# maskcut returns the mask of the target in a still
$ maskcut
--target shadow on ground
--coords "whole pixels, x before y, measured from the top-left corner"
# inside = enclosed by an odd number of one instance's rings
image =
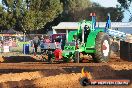
[[[6,63],[13,63],[26,62],[36,62],[39,61],[34,58],[30,56],[13,56],[5,57],[7,56],[2,56],[3,61],[1,62]]]

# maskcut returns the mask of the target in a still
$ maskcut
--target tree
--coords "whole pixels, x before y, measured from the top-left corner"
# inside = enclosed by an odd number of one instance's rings
[[[132,20],[132,15],[129,9],[130,6],[132,2],[132,0],[117,0],[120,4],[121,5],[117,7],[121,8],[121,10],[125,11],[125,10],[129,11],[129,12],[131,15],[129,21],[130,23]]]
[[[129,9],[130,3],[131,5],[132,0],[116,0],[121,4],[121,8],[128,9]]]
[[[91,20],[90,13],[94,13],[92,12],[96,13],[96,20],[100,22],[105,22],[107,19],[107,14],[110,13],[111,17],[111,21],[116,22],[114,21],[118,22],[122,20],[123,16],[123,12],[118,11],[118,9],[117,8],[109,7],[111,8],[99,7],[90,7],[86,9],[78,12],[76,13],[84,13],[82,15],[78,16],[78,18],[82,18],[82,20]],[[82,21],[80,20],[79,20],[77,21]]]
[[[21,28],[26,31],[38,30],[39,29],[43,28],[46,23],[53,21],[55,17],[56,18],[60,13],[61,15],[62,9],[62,3],[61,5],[60,0],[3,0],[3,4],[7,7],[7,11],[9,11],[13,12],[13,15],[16,20],[15,28],[16,27],[17,27]]]
[[[83,10],[84,10],[89,7],[91,6],[91,4],[90,0],[61,0],[62,3],[63,1],[63,5],[64,11],[63,12],[63,16],[65,20],[63,21],[77,21],[83,19],[81,17],[79,18],[77,17],[82,15],[82,13],[76,13]]]
[[[92,7],[100,7],[102,6],[98,3],[94,2],[92,3]]]
[[[88,19],[86,20],[91,20],[91,17],[88,15],[92,12],[96,12],[97,16],[97,20],[100,21],[106,21],[107,17],[107,13],[111,12],[109,13],[111,13],[111,17],[112,21],[121,21],[123,17],[123,12],[118,8],[107,8],[103,7],[99,4],[94,2],[92,3],[88,0],[82,0],[84,1],[80,0],[61,0],[62,3],[63,1],[64,6],[64,10],[62,16],[64,20],[62,21],[78,21],[76,22],[83,20]]]
[[[0,6],[0,26],[1,30],[8,29],[12,28],[12,25],[16,24],[15,23],[15,19],[13,17],[13,13],[11,12],[6,12],[3,7],[4,6]]]

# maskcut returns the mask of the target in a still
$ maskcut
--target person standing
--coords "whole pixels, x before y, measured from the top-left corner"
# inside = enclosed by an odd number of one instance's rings
[[[9,37],[9,42],[8,40],[9,48],[10,52],[13,45],[13,41],[11,37]]]
[[[2,41],[0,41],[0,54],[2,51],[3,44]]]
[[[36,56],[38,47],[40,44],[40,40],[38,36],[35,36],[33,40],[34,49],[34,53]]]

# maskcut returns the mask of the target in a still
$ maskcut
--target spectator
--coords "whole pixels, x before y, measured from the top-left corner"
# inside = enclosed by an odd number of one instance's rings
[[[34,49],[34,53],[37,54],[37,50],[39,45],[40,45],[40,41],[38,36],[35,36],[33,40]]]
[[[2,52],[2,48],[3,44],[1,40],[0,42],[0,52]]]
[[[13,41],[11,37],[9,37],[9,42],[8,40],[9,48],[10,52],[11,50],[12,45],[13,47]]]
[[[11,37],[9,37],[9,38],[9,45],[11,48],[13,41]]]
[[[50,39],[48,35],[46,35],[46,37],[44,39],[44,43],[51,43]]]

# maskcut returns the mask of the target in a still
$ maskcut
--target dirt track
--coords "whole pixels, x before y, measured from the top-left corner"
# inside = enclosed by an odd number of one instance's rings
[[[122,63],[124,62],[110,63],[83,63],[77,64],[73,63],[57,64],[50,64],[38,63],[33,62],[31,63],[27,62],[29,63],[1,63],[0,66],[0,74],[1,72],[0,79],[0,88],[74,88],[79,88],[83,87],[79,84],[79,80],[81,76],[81,70],[84,66],[87,71],[91,72],[93,79],[116,79],[114,78],[121,79],[128,79],[132,80],[132,63],[130,62]],[[96,86],[96,88],[100,87],[101,88],[105,87],[106,88],[106,86]],[[124,87],[131,88],[130,86],[126,86]],[[93,88],[93,86],[89,87],[92,88]],[[121,88],[121,86],[118,87]],[[110,87],[112,87],[111,85]],[[122,88],[124,88],[123,86]]]
[[[95,79],[130,79],[132,82],[132,62],[125,61],[121,59],[116,55],[112,55],[110,60],[109,63],[78,63],[71,63],[49,64],[45,62],[40,62],[36,60],[29,56],[15,56],[9,57],[11,58],[5,57],[0,59],[3,63],[0,63],[0,88],[84,88],[80,85],[79,80],[82,76],[81,74],[81,70],[83,67],[92,74],[92,78]],[[128,86],[110,86],[108,87],[111,88],[132,88],[132,84]],[[107,88],[108,86],[88,86],[88,88]]]

